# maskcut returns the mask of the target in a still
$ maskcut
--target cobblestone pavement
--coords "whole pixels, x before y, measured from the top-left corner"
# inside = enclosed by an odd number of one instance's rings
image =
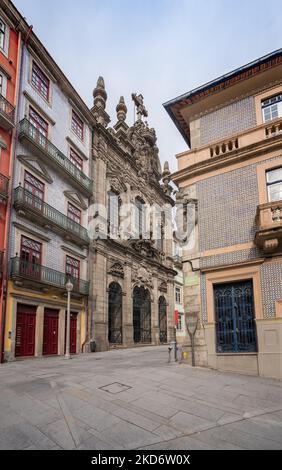
[[[226,373],[175,363],[167,364],[167,346],[156,347],[143,347],[127,350],[116,350],[77,356],[68,361],[60,357],[24,360],[0,366],[0,449],[156,449],[282,449],[282,382],[273,380]]]

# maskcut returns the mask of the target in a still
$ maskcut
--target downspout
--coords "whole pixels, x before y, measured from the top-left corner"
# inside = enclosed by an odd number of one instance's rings
[[[16,110],[15,119],[15,126],[12,132],[11,148],[10,155],[10,163],[9,174],[11,175],[9,185],[7,204],[5,232],[6,248],[4,257],[3,276],[3,292],[2,315],[1,355],[0,362],[4,363],[4,349],[5,335],[6,317],[7,295],[7,282],[9,274],[9,259],[11,239],[11,228],[10,224],[12,204],[13,186],[15,174],[16,145],[18,130],[19,111],[20,107],[23,69],[24,55],[24,50],[30,35],[33,27],[30,25],[21,48],[22,38],[22,34],[19,30],[18,37],[17,66],[17,70],[15,90],[15,97],[14,102]]]

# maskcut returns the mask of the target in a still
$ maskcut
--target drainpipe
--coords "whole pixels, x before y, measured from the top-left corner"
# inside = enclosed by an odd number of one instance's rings
[[[1,329],[2,333],[1,338],[1,353],[0,362],[4,363],[4,347],[5,335],[6,317],[7,295],[7,285],[9,273],[9,259],[11,239],[11,228],[10,224],[12,204],[13,186],[15,174],[16,147],[17,135],[17,129],[21,99],[22,78],[23,74],[24,51],[32,30],[33,26],[30,26],[24,40],[21,48],[22,36],[21,30],[18,34],[17,68],[17,72],[15,90],[15,97],[14,102],[16,110],[15,117],[15,127],[12,132],[10,155],[10,166],[9,170],[10,178],[6,213],[5,236],[5,249],[3,271],[3,284],[2,321]]]

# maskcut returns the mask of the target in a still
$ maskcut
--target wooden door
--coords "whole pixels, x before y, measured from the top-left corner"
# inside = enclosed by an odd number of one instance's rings
[[[22,305],[18,305],[17,310],[16,335],[16,344],[15,353],[16,357],[27,356],[34,356],[35,348],[35,337],[36,315],[36,307]]]
[[[76,354],[77,352],[77,313],[71,311],[70,316],[70,354]],[[67,313],[66,311],[65,320],[65,351],[66,349],[66,337],[67,317]]]
[[[59,314],[58,310],[49,309],[45,309],[44,314],[44,321],[43,344],[43,355],[54,355],[58,354],[58,334]]]

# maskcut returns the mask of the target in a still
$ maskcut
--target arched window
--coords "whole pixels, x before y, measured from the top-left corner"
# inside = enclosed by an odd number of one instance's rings
[[[119,284],[115,282],[112,282],[109,287],[108,308],[108,339],[110,343],[122,343],[122,290]]]
[[[160,296],[159,299],[158,305],[159,309],[159,334],[160,342],[162,343],[166,343],[167,341],[167,305],[166,300],[164,296]]]
[[[121,202],[119,194],[111,190],[111,191],[108,192],[108,235],[112,238],[118,238],[119,234],[120,218],[120,208]]]
[[[138,238],[142,238],[142,234],[144,233],[145,227],[145,203],[140,197],[136,197],[135,202],[135,230]]]
[[[133,317],[134,339],[134,343],[151,343],[151,301],[150,294],[149,290],[142,287],[138,287],[136,286],[133,291]]]

